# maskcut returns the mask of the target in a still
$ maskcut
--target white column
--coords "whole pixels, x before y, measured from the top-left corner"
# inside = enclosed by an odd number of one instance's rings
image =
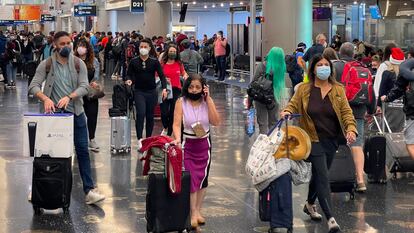
[[[109,29],[113,34],[113,36],[115,32],[118,31],[118,12],[115,10],[109,12]]]
[[[275,46],[283,48],[286,53],[291,53],[295,50],[298,43],[301,42],[305,42],[308,48],[312,45],[312,0],[263,0],[263,14],[265,21],[263,24],[263,56],[265,56],[271,48]]]
[[[155,36],[153,35],[160,36],[164,36],[172,32],[172,2],[158,2],[155,0],[145,0],[144,19],[144,30],[143,32],[145,36],[150,37]]]

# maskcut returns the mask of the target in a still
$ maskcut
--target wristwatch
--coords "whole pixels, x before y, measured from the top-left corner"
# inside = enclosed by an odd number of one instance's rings
[[[69,95],[66,96],[71,100],[72,100],[72,97]]]

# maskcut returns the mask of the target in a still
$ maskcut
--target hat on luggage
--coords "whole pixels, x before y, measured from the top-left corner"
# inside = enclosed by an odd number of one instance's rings
[[[297,161],[306,159],[309,157],[311,149],[311,143],[309,135],[305,131],[299,127],[295,126],[288,126],[288,131],[289,159]],[[277,159],[283,158],[287,158],[286,135],[284,139],[279,146],[279,147],[274,156]],[[285,132],[286,127],[280,129]]]
[[[392,48],[391,50],[390,63],[396,65],[398,65],[402,63],[405,59],[405,55],[403,51],[399,48]]]

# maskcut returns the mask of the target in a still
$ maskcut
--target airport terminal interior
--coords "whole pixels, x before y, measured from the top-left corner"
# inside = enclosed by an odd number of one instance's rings
[[[291,194],[291,206],[279,198],[278,208],[292,208],[291,227],[273,225],[273,219],[286,219],[272,216],[272,221],[262,221],[262,202],[261,196],[246,169],[252,148],[259,136],[259,109],[251,122],[248,118],[252,105],[248,92],[252,87],[256,71],[266,60],[265,69],[272,59],[270,55],[274,47],[282,48],[285,55],[294,54],[295,67],[301,69],[299,82],[307,82],[307,70],[312,60],[305,62],[302,57],[313,48],[328,47],[341,58],[342,46],[349,44],[356,60],[367,65],[364,70],[376,78],[371,84],[378,80],[374,75],[389,45],[394,44],[388,55],[393,68],[414,59],[414,1],[405,0],[203,0],[189,1],[171,0],[0,0],[0,53],[0,109],[0,233],[128,233],[159,232],[149,228],[149,175],[143,175],[145,167],[141,158],[146,155],[138,151],[143,142],[137,138],[136,126],[138,107],[133,106],[129,119],[129,138],[131,151],[113,152],[114,116],[110,115],[114,106],[115,86],[125,86],[125,80],[142,77],[129,61],[137,61],[136,66],[144,70],[147,53],[142,52],[142,44],[150,44],[137,40],[133,58],[129,56],[131,42],[127,42],[119,58],[112,56],[119,45],[134,38],[148,38],[155,55],[151,60],[158,64],[156,55],[169,62],[175,60],[165,48],[172,42],[175,51],[195,50],[204,61],[196,65],[196,72],[190,74],[191,65],[179,67],[177,71],[189,96],[190,89],[182,68],[192,77],[198,73],[206,80],[210,93],[204,97],[211,125],[211,103],[206,100],[212,97],[221,123],[211,127],[204,137],[208,142],[209,165],[204,165],[208,183],[200,214],[206,219],[193,225],[193,217],[190,212],[190,196],[182,208],[166,206],[158,212],[164,215],[152,223],[156,225],[174,225],[173,216],[166,217],[170,212],[178,216],[185,212],[189,216],[182,228],[161,232],[249,233],[264,232],[324,233],[329,232],[360,233],[414,233],[414,170],[403,172],[389,173],[394,156],[387,145],[395,143],[384,134],[370,133],[373,118],[365,123],[365,140],[373,135],[386,136],[386,157],[385,174],[380,182],[371,182],[372,175],[364,173],[358,182],[353,171],[352,192],[331,192],[330,215],[334,217],[340,228],[336,229],[325,217],[319,201],[315,201],[317,211],[324,217],[319,221],[313,221],[305,210],[308,199],[309,183],[284,187],[278,186]],[[100,71],[98,79],[105,96],[97,100],[97,116],[95,148],[89,143],[90,175],[95,184],[100,200],[91,204],[85,203],[85,186],[76,154],[70,158],[73,178],[69,210],[41,208],[40,212],[33,208],[35,204],[34,159],[30,152],[25,113],[39,113],[39,105],[43,106],[30,83],[43,75],[49,75],[45,47],[51,51],[47,57],[65,59],[60,45],[53,45],[63,38],[72,40],[69,58],[81,54],[79,47],[86,42],[90,47],[86,50],[102,62],[92,69]],[[151,136],[159,136],[165,133],[163,122],[164,113],[157,104],[153,113],[148,114],[155,120]],[[18,62],[8,57],[9,52],[28,45],[27,38],[31,41],[33,49]],[[295,84],[289,72],[288,59],[282,56],[284,64],[287,93],[293,93]],[[90,67],[75,62],[72,76],[88,75]],[[337,166],[329,174],[355,170],[354,162]],[[290,99],[283,100],[276,101],[277,111],[273,113],[277,118]],[[403,124],[414,121],[405,110],[408,102],[406,98],[401,105],[401,115],[407,114]],[[172,204],[178,196],[166,195],[162,202]],[[76,98],[69,93],[64,97],[76,107]],[[109,46],[111,39],[113,48],[108,52],[102,42],[105,38]],[[217,50],[213,46],[221,46],[221,38],[230,46]],[[387,91],[391,92],[397,79],[398,72]],[[32,74],[25,64],[35,63]],[[163,92],[165,83],[161,80],[158,92]],[[58,64],[52,64],[53,70],[58,77]],[[409,133],[397,132],[408,141]],[[99,38],[96,32],[105,32],[107,36]],[[68,33],[57,39],[60,30]],[[184,161],[187,150],[183,141]],[[353,155],[349,149],[348,158],[352,161]],[[223,61],[216,55],[222,52]],[[372,161],[363,156],[366,164]],[[64,82],[55,80],[54,86]],[[359,190],[361,183],[367,189]],[[41,35],[40,43],[34,41]],[[397,55],[400,50],[403,54],[402,58]],[[264,111],[272,112],[264,105]],[[46,194],[56,191],[50,188]],[[136,88],[135,95],[142,92]],[[71,138],[80,135],[75,132]]]

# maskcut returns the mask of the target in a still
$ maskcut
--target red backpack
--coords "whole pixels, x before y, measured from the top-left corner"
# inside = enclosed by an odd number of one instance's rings
[[[346,63],[345,64],[343,72],[341,77],[341,81],[345,86],[345,90],[347,98],[350,104],[359,105],[367,104],[371,103],[372,99],[373,85],[373,81],[372,76],[368,68],[361,63],[357,61],[351,61]]]
[[[131,59],[135,57],[136,56],[135,45],[135,44],[130,42],[127,47],[126,50],[126,57],[127,59]]]

